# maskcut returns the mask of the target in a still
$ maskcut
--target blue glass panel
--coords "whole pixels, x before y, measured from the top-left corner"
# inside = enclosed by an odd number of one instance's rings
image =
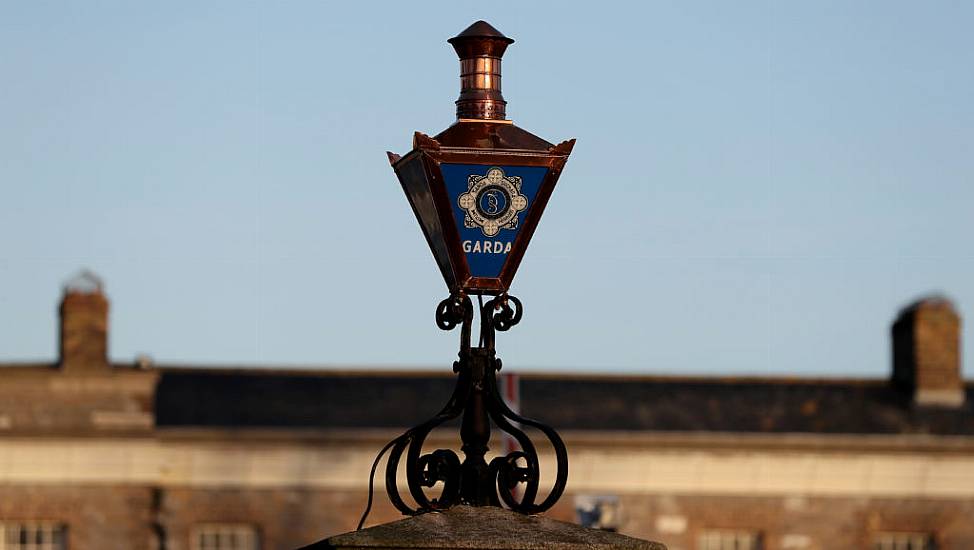
[[[523,225],[527,214],[534,205],[538,190],[547,172],[545,167],[455,164],[442,164],[441,169],[448,194],[452,203],[454,215],[469,268],[472,276],[494,278],[499,276],[516,237]]]

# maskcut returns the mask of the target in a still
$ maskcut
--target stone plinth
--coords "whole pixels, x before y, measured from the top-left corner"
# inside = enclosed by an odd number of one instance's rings
[[[366,548],[375,549],[419,549],[512,550],[634,549],[647,550],[667,550],[664,545],[604,531],[590,529],[540,516],[528,516],[497,507],[456,506],[444,512],[430,512],[398,521],[335,536],[306,547],[301,550],[350,549]]]

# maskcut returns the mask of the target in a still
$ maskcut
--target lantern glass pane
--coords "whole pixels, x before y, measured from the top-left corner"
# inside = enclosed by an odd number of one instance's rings
[[[402,186],[422,228],[438,266],[446,281],[448,287],[452,287],[455,282],[454,272],[450,263],[449,254],[428,181],[421,156],[417,155],[398,166],[397,171]]]
[[[548,171],[547,167],[461,164],[445,164],[440,165],[443,178],[452,206],[464,254],[472,277],[498,278],[513,246],[514,242],[535,202],[539,188]]]

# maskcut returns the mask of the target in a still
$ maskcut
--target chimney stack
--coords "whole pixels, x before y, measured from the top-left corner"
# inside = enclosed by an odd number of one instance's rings
[[[108,369],[108,320],[109,302],[103,293],[101,280],[91,272],[83,271],[65,284],[63,297],[60,307],[60,368],[66,372],[88,372]]]
[[[911,395],[914,404],[924,406],[957,407],[965,402],[965,389],[961,372],[960,337],[960,318],[950,301],[944,298],[927,298],[916,302],[901,311],[892,328],[893,354],[893,383]]]

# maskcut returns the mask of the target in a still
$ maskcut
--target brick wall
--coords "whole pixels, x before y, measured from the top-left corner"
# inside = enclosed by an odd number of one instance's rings
[[[695,550],[699,534],[706,530],[743,530],[761,533],[765,550],[807,550],[870,549],[873,538],[878,532],[924,532],[934,534],[938,550],[966,550],[974,547],[974,498],[963,501],[934,499],[884,499],[851,497],[811,498],[798,495],[774,497],[690,496],[666,495],[621,495],[620,500],[621,525],[619,531],[639,538],[661,541],[671,550]],[[573,499],[570,494],[562,500],[554,514],[566,520],[570,515],[569,507]]]
[[[365,504],[366,492],[297,489],[247,489],[171,487],[57,487],[0,485],[0,520],[52,520],[67,523],[70,550],[128,550],[145,548],[158,550],[157,523],[167,550],[189,550],[192,527],[202,523],[248,523],[258,528],[263,549],[290,549],[354,529]],[[823,550],[868,548],[874,534],[881,531],[911,531],[935,533],[939,550],[966,550],[974,547],[974,500],[914,499],[814,498],[800,496],[752,497],[654,495],[620,495],[621,533],[666,543],[670,550],[695,550],[699,533],[709,529],[740,529],[762,533],[765,550]],[[368,526],[402,518],[388,503],[383,493],[378,495]],[[566,521],[574,521],[573,494],[567,494],[548,515]]]
[[[122,550],[151,549],[153,540],[151,522],[152,491],[148,488],[124,486],[82,486],[68,487],[8,485],[0,485],[0,521],[33,520],[51,521],[67,525],[68,548],[72,550]]]

